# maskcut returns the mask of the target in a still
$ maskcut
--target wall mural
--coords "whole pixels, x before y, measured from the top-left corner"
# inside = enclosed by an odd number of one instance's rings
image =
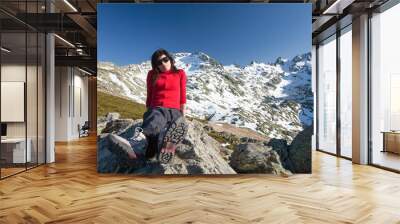
[[[311,138],[313,131],[313,97],[311,81],[311,4],[220,4],[99,4],[98,9],[98,128],[98,173],[150,174],[230,174],[253,173],[288,175],[311,172]]]

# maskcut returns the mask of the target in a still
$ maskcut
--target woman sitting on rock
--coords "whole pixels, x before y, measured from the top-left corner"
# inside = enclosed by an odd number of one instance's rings
[[[132,137],[129,141],[115,134],[110,135],[111,140],[115,143],[115,148],[125,156],[127,156],[131,159],[136,159],[141,157],[150,158],[156,154],[161,163],[169,163],[174,155],[177,146],[184,138],[187,132],[187,125],[184,118],[185,114],[186,94],[186,82],[187,78],[184,70],[176,68],[174,59],[165,49],[158,49],[152,54],[151,61],[152,69],[148,71],[146,80],[147,92],[146,106],[147,110],[143,115],[143,122],[141,127],[137,127]]]

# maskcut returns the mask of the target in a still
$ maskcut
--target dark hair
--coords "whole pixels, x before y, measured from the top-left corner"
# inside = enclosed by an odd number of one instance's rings
[[[158,48],[152,55],[151,59],[152,71],[153,69],[152,80],[152,84],[154,85],[159,75],[160,71],[157,64],[158,58],[163,55],[164,55],[170,59],[171,65],[171,71],[172,69],[173,73],[177,73],[178,71],[178,70],[175,65],[175,61],[174,59],[168,51],[162,48]]]

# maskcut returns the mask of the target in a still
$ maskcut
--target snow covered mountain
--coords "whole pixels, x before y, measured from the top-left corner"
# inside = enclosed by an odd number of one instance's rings
[[[173,53],[176,62],[176,66],[185,70],[188,78],[187,85],[187,115],[214,121],[228,122],[237,126],[250,128],[271,138],[282,138],[291,141],[296,134],[312,123],[313,109],[313,96],[311,88],[311,52],[296,56],[290,60],[279,57],[274,63],[266,63],[253,61],[245,66],[220,64],[217,60],[202,52],[188,53]],[[150,61],[146,61],[139,64],[133,64],[125,66],[117,66],[109,62],[98,62],[98,90],[114,95],[124,97],[144,104],[146,99],[146,76],[151,67]]]

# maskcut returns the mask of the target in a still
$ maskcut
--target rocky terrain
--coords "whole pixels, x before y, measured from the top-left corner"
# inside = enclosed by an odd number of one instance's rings
[[[222,174],[255,173],[272,174],[286,176],[296,173],[307,173],[311,172],[311,137],[312,132],[311,128],[307,128],[296,136],[291,144],[287,144],[287,141],[283,139],[270,139],[266,141],[259,139],[234,135],[235,132],[241,133],[241,131],[222,132],[214,130],[211,125],[189,117],[186,120],[189,125],[188,134],[177,151],[173,162],[168,165],[163,165],[157,162],[155,158],[150,159],[134,160],[118,157],[113,152],[112,144],[109,139],[109,134],[113,133],[125,138],[131,137],[136,126],[140,126],[142,121],[141,119],[134,120],[130,119],[120,119],[118,113],[110,113],[105,117],[99,118],[99,124],[101,133],[98,137],[98,172],[103,173],[150,174]],[[232,126],[231,130],[236,127]]]

